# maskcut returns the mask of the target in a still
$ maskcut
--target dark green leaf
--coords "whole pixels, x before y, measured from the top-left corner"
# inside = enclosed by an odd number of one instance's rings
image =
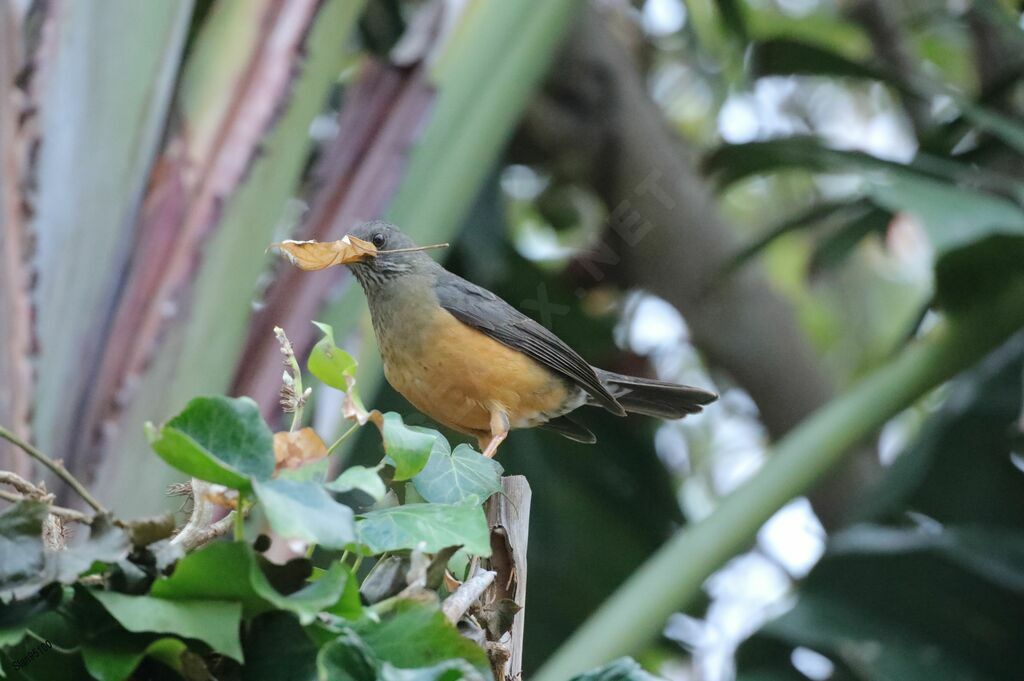
[[[717,0],[716,4],[723,23],[727,29],[742,41],[747,41],[748,35],[744,13],[743,1],[739,0]]]
[[[363,607],[360,595],[360,586],[356,574],[351,570],[347,569],[341,597],[334,602],[326,611],[332,614],[351,620],[359,619],[363,614]],[[311,579],[316,580],[328,577],[328,573],[320,568],[314,568]],[[332,565],[332,569],[337,566]]]
[[[248,545],[240,542],[221,542],[208,545],[190,554],[180,561],[170,577],[157,580],[152,586],[151,596],[173,600],[219,600],[240,602],[247,618],[273,608],[289,611],[297,615],[304,624],[312,622],[318,612],[329,609],[340,600],[349,580],[349,571],[340,563],[336,562],[315,581],[296,592],[286,595],[279,592],[270,584],[261,567],[264,559],[254,553]]]
[[[988,237],[940,256],[936,264],[936,300],[939,305],[951,312],[970,312],[977,308],[977,303],[996,297],[1009,286],[1019,283],[1024,275],[1024,237],[999,234]]]
[[[171,634],[202,641],[216,651],[241,662],[242,654],[239,637],[242,609],[239,603],[197,600],[185,601],[175,601],[145,596],[130,596],[113,592],[93,591],[92,594],[125,629],[132,632],[151,632]]]
[[[855,521],[903,523],[908,508],[946,525],[989,525],[1007,527],[1024,527],[1024,505],[1016,502],[1024,497],[1024,477],[1012,461],[1015,427],[1022,408],[1022,371],[1024,367],[1024,337],[1019,334],[977,366],[954,380],[942,405],[927,420],[912,443],[899,455],[883,479],[862,498],[853,517]]]
[[[247,397],[229,398],[217,396],[192,399],[183,412],[158,429],[148,424],[147,433],[152,447],[157,454],[173,467],[196,478],[238,489],[250,489],[250,478],[268,479],[274,470],[274,457],[271,431],[261,417],[256,403]]]
[[[379,681],[378,662],[369,646],[351,629],[345,628],[333,641],[323,646],[317,656],[318,678],[322,681]]]
[[[355,529],[353,512],[350,508],[335,501],[319,483],[276,479],[265,481],[254,481],[254,488],[273,530],[284,537],[299,539],[328,548],[343,548],[355,540]]]
[[[246,662],[243,675],[244,681],[313,681],[317,679],[316,661],[318,648],[307,632],[291,614],[279,611],[271,611],[258,616],[245,628],[243,644]]]
[[[368,512],[358,524],[359,541],[374,553],[407,549],[416,549],[429,553],[434,553],[452,545],[462,545],[471,553],[478,556],[489,556],[491,551],[488,525],[482,507],[475,504],[409,504]]]
[[[119,630],[82,646],[83,661],[90,674],[100,681],[122,681],[129,678],[131,674],[147,655],[151,655],[174,668],[180,669],[180,656],[187,648],[186,644],[177,639],[165,637],[154,640],[151,634],[134,634]]]
[[[321,331],[324,335],[315,345],[307,361],[307,367],[312,374],[322,382],[332,387],[347,392],[349,388],[346,379],[354,377],[357,366],[356,360],[348,353],[336,346],[333,333],[333,328],[329,325],[318,322],[313,322]]]
[[[656,681],[656,677],[644,671],[636,661],[630,658],[620,658],[600,668],[575,677],[571,681]]]
[[[73,544],[66,549],[48,554],[49,558],[57,563],[56,575],[59,582],[71,584],[80,574],[86,572],[96,562],[113,563],[127,557],[131,547],[131,542],[127,533],[115,524],[109,514],[97,516],[88,529],[88,536],[85,540]]]
[[[911,554],[917,552],[931,552],[1005,589],[1024,594],[1024,530],[989,526],[922,528],[905,529],[875,525],[857,525],[842,532],[831,539],[830,550],[833,555],[858,555]]]
[[[388,462],[395,467],[394,480],[399,481],[407,480],[418,474],[427,463],[437,440],[444,438],[435,431],[429,431],[411,428],[405,425],[401,416],[393,411],[383,415],[383,430],[382,435]]]
[[[404,669],[398,668],[388,663],[382,665],[379,674],[379,681],[485,681],[485,676],[467,662],[463,660],[456,659],[446,661],[431,667],[415,669]]]
[[[753,46],[752,69],[756,76],[781,75],[815,75],[885,80],[885,75],[876,69],[851,60],[833,51],[818,45],[786,38],[776,38],[757,43]]]
[[[815,205],[790,217],[785,218],[773,226],[765,230],[764,234],[737,253],[723,271],[723,276],[731,273],[746,263],[779,237],[802,228],[808,227],[813,228],[824,222],[831,222],[835,219],[842,219],[852,212],[857,215],[870,207],[865,202],[832,202]]]
[[[480,647],[460,635],[457,629],[450,623],[437,606],[411,601],[399,602],[390,615],[378,623],[364,621],[353,627],[379,660],[404,668],[428,667],[455,658],[461,658],[472,664],[476,669],[489,674],[489,665],[486,655]]]
[[[893,215],[887,211],[877,208],[869,208],[867,211],[856,217],[833,233],[828,235],[817,244],[812,254],[809,267],[812,274],[817,274],[841,265],[864,238],[872,234],[884,235]]]
[[[21,501],[4,510],[0,515],[0,599],[5,600],[25,598],[35,593],[53,578],[52,572],[48,566],[42,541],[42,526],[48,512],[46,504],[34,501]]]
[[[46,504],[33,501],[21,501],[0,513],[0,598],[6,600],[11,598],[22,599],[29,597],[51,582],[72,583],[96,562],[115,562],[126,557],[131,546],[127,534],[113,523],[108,515],[99,515],[85,531],[85,535],[62,551],[46,551],[42,542],[42,524],[48,513]]]
[[[448,452],[446,447],[434,447],[424,469],[412,479],[412,483],[425,500],[432,503],[457,504],[475,499],[477,503],[481,503],[493,494],[501,491],[502,466],[494,459],[485,457],[466,444],[459,444],[453,452]]]

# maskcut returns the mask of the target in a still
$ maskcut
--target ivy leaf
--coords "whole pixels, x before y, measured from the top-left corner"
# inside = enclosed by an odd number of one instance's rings
[[[469,553],[483,557],[491,554],[489,530],[484,512],[481,506],[474,504],[430,504],[410,504],[367,512],[358,525],[359,539],[374,554],[391,551],[415,548],[427,553],[435,553],[447,547],[458,545],[464,546]]]
[[[115,592],[91,591],[92,596],[129,632],[151,632],[171,634],[204,642],[214,650],[242,663],[242,653],[239,635],[242,608],[240,604],[222,601],[191,600],[187,601],[174,601],[146,596],[131,596]]]
[[[218,396],[193,399],[180,414],[158,429],[147,423],[147,435],[155,452],[173,467],[193,477],[241,490],[249,490],[251,486],[250,478],[268,479],[274,470],[273,436],[260,414],[256,403],[248,397],[232,398]]]
[[[280,611],[271,611],[254,618],[245,628],[243,642],[246,662],[243,678],[247,681],[279,681],[283,679],[309,681],[317,678],[316,667],[317,646],[309,634],[313,627],[303,628],[293,615]]]
[[[149,656],[180,672],[181,668],[180,655],[187,650],[187,644],[175,638],[164,637],[153,640],[153,635],[125,633],[119,630],[115,633],[105,635],[99,639],[82,645],[83,662],[91,675],[100,681],[120,681],[131,677],[132,673],[145,657]]]
[[[281,479],[254,481],[254,489],[263,506],[272,528],[283,537],[299,539],[328,548],[343,548],[355,540],[354,514],[350,508],[335,501],[320,483]]]
[[[314,581],[294,593],[285,595],[275,589],[262,570],[262,557],[255,554],[249,545],[239,542],[212,543],[181,559],[170,577],[157,580],[151,588],[150,596],[172,600],[211,600],[240,602],[246,619],[274,608],[295,613],[303,624],[311,623],[319,612],[329,609],[341,600],[349,582],[349,570],[337,561]]]
[[[490,675],[487,656],[479,646],[462,636],[443,614],[436,603],[429,604],[408,600],[398,602],[391,615],[379,622],[362,621],[352,627],[379,660],[401,668],[414,669],[433,666],[458,658],[468,662],[482,674]],[[474,678],[478,677],[436,676],[432,678]]]
[[[333,481],[324,485],[331,491],[342,493],[358,490],[366,494],[376,502],[381,500],[388,491],[376,469],[356,465],[348,468]]]
[[[345,627],[335,639],[322,647],[317,657],[318,678],[327,681],[379,681],[379,663],[369,646],[351,629]]]
[[[0,513],[0,600],[27,598],[51,582],[72,583],[97,561],[113,563],[126,557],[131,545],[128,535],[120,528],[114,525],[109,515],[98,515],[88,530],[88,538],[60,551],[47,551],[42,544],[42,525],[48,513],[48,505],[35,501],[21,501]]]
[[[428,462],[436,441],[444,438],[436,431],[414,429],[405,425],[401,416],[393,411],[383,415],[382,435],[387,459],[395,468],[394,480],[399,481],[407,480],[418,474]]]
[[[325,335],[315,345],[307,361],[307,367],[312,374],[322,382],[334,388],[347,392],[350,388],[350,382],[346,379],[353,379],[357,366],[356,360],[348,353],[336,346],[333,332],[333,328],[329,325],[314,321],[313,323]]]
[[[48,512],[46,504],[36,501],[21,501],[4,510],[0,515],[0,600],[5,601],[24,598],[33,594],[46,584],[46,560],[42,539],[42,526]]]
[[[380,669],[379,676],[380,681],[484,681],[485,677],[467,662],[460,659],[453,659],[428,668],[408,669],[397,668],[385,662]]]
[[[412,483],[423,498],[428,502],[447,504],[458,504],[475,498],[479,504],[501,489],[502,466],[496,460],[485,457],[466,444],[459,444],[453,452],[447,452],[438,447],[434,447],[427,463],[421,472],[412,479]]]

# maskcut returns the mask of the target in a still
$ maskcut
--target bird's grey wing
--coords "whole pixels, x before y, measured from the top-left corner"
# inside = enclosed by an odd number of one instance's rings
[[[625,410],[601,383],[593,367],[549,330],[517,310],[496,295],[443,269],[434,288],[441,306],[459,320],[504,344],[523,353],[560,374],[583,389],[605,408],[618,415],[625,415]]]

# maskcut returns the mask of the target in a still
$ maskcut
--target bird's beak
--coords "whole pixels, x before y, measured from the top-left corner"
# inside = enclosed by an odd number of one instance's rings
[[[377,248],[371,243],[347,234],[343,239],[332,242],[300,241],[286,241],[271,245],[282,251],[293,265],[308,271],[324,269],[336,265],[344,265],[361,262],[377,255]]]

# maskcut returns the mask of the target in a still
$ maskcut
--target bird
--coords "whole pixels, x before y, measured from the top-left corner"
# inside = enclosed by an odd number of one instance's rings
[[[377,219],[356,225],[339,245],[344,247],[328,263],[346,265],[364,290],[387,381],[418,410],[443,426],[476,438],[482,453],[491,459],[512,429],[540,427],[581,443],[596,443],[595,435],[571,415],[584,406],[601,407],[615,415],[638,414],[672,420],[699,412],[718,395],[696,387],[620,374],[592,366],[554,333],[490,291],[446,270],[396,226]],[[325,263],[305,269],[320,269]],[[301,245],[317,242],[289,242]]]

